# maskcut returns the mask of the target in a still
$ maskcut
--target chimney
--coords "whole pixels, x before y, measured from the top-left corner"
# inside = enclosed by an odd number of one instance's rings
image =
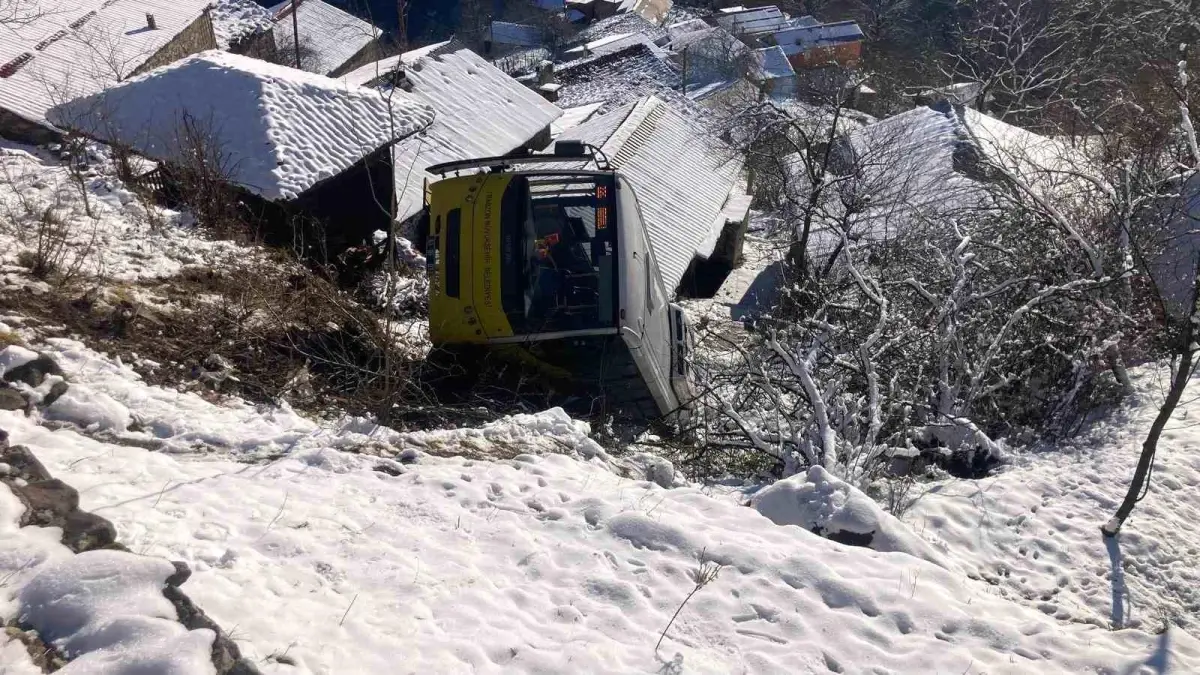
[[[555,81],[555,71],[553,62],[547,60],[543,60],[538,64],[537,71],[537,82],[539,86],[554,83]]]
[[[156,21],[154,15],[150,13],[146,13],[146,25],[149,30],[154,30],[157,28]]]
[[[537,91],[549,102],[557,102],[559,97],[559,91],[563,85],[555,83],[547,83],[537,87]]]

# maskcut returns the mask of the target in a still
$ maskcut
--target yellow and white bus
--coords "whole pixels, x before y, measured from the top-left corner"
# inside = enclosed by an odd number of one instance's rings
[[[426,253],[430,286],[430,337],[436,348],[460,345],[516,346],[557,371],[567,373],[582,392],[603,396],[608,405],[647,418],[685,415],[695,394],[690,362],[690,325],[681,307],[672,304],[657,269],[633,186],[590,146],[564,142],[556,145],[553,153],[466,160],[433,166],[428,171],[444,177],[428,186],[426,194]],[[595,167],[591,169],[562,169],[564,162]]]

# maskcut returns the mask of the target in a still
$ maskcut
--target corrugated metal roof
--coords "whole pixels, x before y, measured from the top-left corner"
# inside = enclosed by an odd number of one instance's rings
[[[743,9],[738,11],[721,13],[716,19],[718,25],[735,34],[757,35],[771,33],[787,26],[787,19],[778,7],[771,6],[757,8]]]
[[[581,140],[600,148],[613,164],[633,185],[665,287],[674,292],[694,258],[710,256],[723,228],[728,206],[730,214],[741,209],[741,201],[736,202],[742,163],[736,153],[713,138],[699,124],[673,109],[659,98],[651,96],[589,121],[564,133],[559,140]]]
[[[783,49],[779,45],[755,50],[755,54],[758,62],[762,79],[767,80],[794,77],[795,72]]]
[[[342,66],[370,43],[382,34],[379,28],[322,0],[301,0],[296,10],[301,46],[301,67],[307,71],[322,74],[332,73]],[[292,3],[288,1],[271,7],[276,16],[274,32],[277,48],[287,51],[295,49],[295,41],[293,36]]]
[[[0,26],[0,107],[36,123],[46,124],[45,113],[53,104],[96,92],[130,74],[202,15],[210,0],[23,0],[36,15],[31,21]],[[152,30],[147,27],[147,13],[155,16],[156,28]]]
[[[341,75],[337,79],[355,86],[368,86],[376,80],[391,74],[400,64],[409,65],[424,57],[436,52],[450,48],[451,41],[442,41],[367,64]]]
[[[452,51],[437,51],[416,60],[406,68],[406,78],[412,85],[410,96],[431,106],[436,114],[434,121],[425,132],[398,143],[394,150],[399,219],[404,220],[422,209],[424,180],[435,180],[423,170],[433,164],[454,160],[503,155],[522,147],[564,113],[559,108],[505,74],[464,46]]]
[[[636,33],[644,35],[653,42],[667,35],[667,30],[647,20],[638,14],[626,13],[612,16],[595,22],[580,31],[576,38],[579,44],[593,41],[616,34],[625,33]]]
[[[569,108],[563,110],[564,115],[554,122],[551,127],[551,133],[552,137],[556,138],[569,129],[577,127],[591,119],[599,110],[602,105],[601,103],[593,103],[585,105]]]
[[[605,55],[621,51],[637,44],[643,44],[654,53],[660,56],[665,56],[665,52],[645,35],[638,33],[618,33],[575,47],[564,52],[564,57],[569,60]]]
[[[492,42],[499,45],[508,45],[534,47],[542,45],[544,41],[543,31],[537,26],[498,21],[493,21],[490,26],[490,33]]]
[[[847,136],[853,155],[847,159],[857,175],[847,186],[859,195],[870,197],[869,207],[846,216],[846,223],[836,212],[829,215],[832,222],[818,224],[810,240],[810,249],[816,252],[831,251],[840,240],[840,228],[849,223],[857,237],[875,240],[885,240],[905,231],[921,218],[933,218],[958,211],[969,205],[983,207],[986,194],[977,183],[956,170],[955,156],[960,147],[971,145],[967,131],[953,111],[919,107],[855,130]],[[807,180],[803,171],[796,173],[795,180],[801,183]]]
[[[835,44],[862,40],[865,36],[857,23],[852,20],[811,26],[802,26],[791,28],[777,32],[774,36],[776,43],[784,49],[785,53],[792,54],[823,46]]]
[[[212,49],[123,82],[100,93],[72,101],[48,111],[53,122],[106,142],[119,142],[156,161],[177,161],[193,151],[187,140],[180,141],[182,119],[192,119],[225,157],[231,181],[265,198],[275,200],[293,199],[321,181],[345,171],[369,154],[425,127],[433,120],[433,110],[403,94],[388,102],[378,91],[348,86],[335,79]]]

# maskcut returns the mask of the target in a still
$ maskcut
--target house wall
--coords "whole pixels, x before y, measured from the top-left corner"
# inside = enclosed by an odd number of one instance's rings
[[[829,65],[835,63],[842,66],[855,66],[861,58],[861,41],[855,41],[836,44],[830,47],[821,47],[812,49],[793,55],[789,59],[795,69],[805,69]]]
[[[530,139],[521,147],[528,150],[537,151],[546,148],[550,143],[552,139],[551,128],[548,124],[544,129]]]
[[[209,13],[206,11],[129,75],[136,75],[173,62],[190,55],[210,49],[216,49],[217,45]]]
[[[272,29],[262,32],[253,34],[230,46],[230,52],[272,62],[277,62],[279,55]]]
[[[59,142],[61,139],[61,135],[47,127],[32,122],[7,110],[0,109],[0,136],[13,141],[35,145]]]
[[[360,67],[374,62],[384,58],[383,50],[378,40],[373,40],[368,43],[346,62],[336,68],[327,75],[330,77],[338,77]]]
[[[370,242],[374,232],[378,230],[389,231],[395,204],[394,180],[391,147],[378,150],[349,169],[314,186],[289,204],[290,211],[297,217],[289,230],[282,234],[302,237],[304,244],[303,253],[312,259],[323,262],[333,259],[348,248]]]

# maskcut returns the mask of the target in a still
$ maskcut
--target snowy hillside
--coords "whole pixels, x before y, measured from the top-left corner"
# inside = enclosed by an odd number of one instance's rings
[[[1019,210],[1021,182],[1030,202],[1080,194],[1075,160],[1056,141],[972,111],[921,106],[880,120],[811,103],[759,103],[743,118],[721,116],[745,105],[738,90],[683,91],[690,56],[667,62],[663,27],[625,13],[579,31],[574,60],[538,67],[536,92],[457,44],[392,57],[386,93],[214,50],[126,79],[88,102],[141,101],[109,119],[143,132],[133,159],[85,139],[36,147],[0,140],[0,625],[0,675],[704,674],[846,673],[920,675],[1200,673],[1200,401],[1194,381],[1163,434],[1145,495],[1117,538],[1099,532],[1122,499],[1169,378],[1159,343],[1170,342],[1133,300],[1105,316],[1109,287],[1141,294],[1136,268],[1086,268],[1084,238],[1110,229],[1057,212],[1052,226]],[[681,405],[651,422],[625,415],[612,391],[579,396],[559,373],[498,359],[439,364],[439,291],[483,341],[496,334],[458,284],[492,307],[496,281],[510,329],[505,349],[560,338],[604,364],[614,344],[627,356],[619,385],[655,378]],[[494,193],[483,174],[455,191],[410,178],[432,163],[546,147],[550,135],[591,144],[622,179],[540,177]],[[589,227],[595,268],[562,279],[593,277],[595,299],[563,330],[530,314],[559,243]],[[212,216],[166,183],[191,150],[172,137],[188,109],[212,109],[206,140],[230,159],[209,204],[240,212]],[[301,214],[319,200],[329,213],[377,216],[353,243],[318,261],[302,226],[339,227]],[[281,27],[250,0],[222,0],[213,8],[214,36],[226,47]],[[252,227],[254,204],[290,200],[279,246]],[[733,147],[690,155],[714,127]],[[661,338],[657,375],[632,357]],[[94,114],[79,101],[55,107],[63,123]],[[1033,173],[1058,159],[1071,178],[1055,183]],[[773,174],[742,163],[755,152],[775,153]],[[758,174],[779,182],[774,206],[752,179]],[[356,193],[360,179],[403,194]]]
[[[73,384],[42,418],[0,412],[12,442],[27,445],[58,476],[81,491],[82,506],[114,521],[120,539],[135,552],[187,562],[195,572],[185,588],[266,672],[1193,672],[1200,667],[1200,644],[1182,630],[1111,630],[1087,589],[1109,596],[1108,571],[1084,562],[1097,557],[1096,512],[1072,514],[1058,506],[1074,499],[1076,510],[1103,494],[1071,492],[1085,474],[1063,470],[1072,455],[1026,458],[1027,465],[978,484],[933,488],[913,511],[917,532],[942,549],[943,567],[905,553],[882,553],[832,542],[797,527],[777,525],[742,503],[740,493],[688,485],[667,489],[650,480],[618,476],[614,461],[559,411],[503,420],[479,430],[399,434],[351,420],[319,425],[285,409],[212,404],[196,396],[144,385],[128,368],[69,340],[52,340],[44,350],[62,363]],[[1164,471],[1141,519],[1133,523],[1127,554],[1134,607],[1169,605],[1192,613],[1186,576],[1170,577],[1149,571],[1177,560],[1181,575],[1196,568],[1184,549],[1185,528],[1161,534],[1162,547],[1178,541],[1179,551],[1155,551],[1135,536],[1143,522],[1167,530],[1166,510],[1185,520],[1196,473]],[[1019,573],[1031,587],[1041,578],[1065,577],[1063,613],[1011,591]],[[1044,494],[1047,501],[1019,538],[1000,503],[1000,492],[1015,511],[1024,505],[1024,494]],[[690,599],[655,652],[662,631],[695,585],[695,573],[721,565],[718,576]],[[1118,474],[1132,461],[1124,443],[1091,448],[1095,457],[1106,457]],[[1185,446],[1172,447],[1164,462],[1188,466],[1200,460]],[[1097,432],[1118,441],[1136,428],[1136,419]],[[659,464],[645,472],[666,486],[675,478]],[[1017,546],[1045,563],[1018,564]],[[980,570],[1007,568],[990,584]],[[55,429],[50,420],[71,420],[76,426]]]

